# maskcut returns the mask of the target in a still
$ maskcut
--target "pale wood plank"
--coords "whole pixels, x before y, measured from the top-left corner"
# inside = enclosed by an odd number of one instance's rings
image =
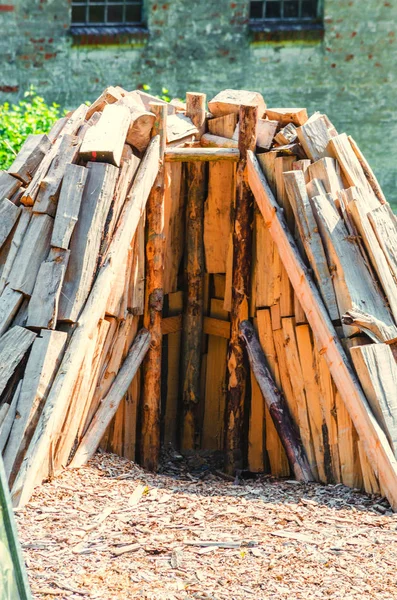
[[[11,287],[5,288],[0,297],[0,337],[6,332],[10,325],[23,301],[23,296],[20,292],[14,291]]]
[[[367,215],[377,238],[379,244],[383,251],[389,266],[393,274],[395,280],[397,281],[397,220],[389,205],[386,204],[368,212]]]
[[[8,330],[0,339],[0,394],[3,392],[9,380],[25,354],[32,344],[36,336],[36,334],[22,327],[16,326]]]
[[[1,271],[0,284],[0,294],[2,293],[8,279],[13,264],[22,243],[30,221],[32,210],[29,208],[21,207],[21,213],[15,231],[12,236],[12,240],[10,242],[10,246],[5,259],[4,265]]]
[[[180,355],[181,347],[181,331],[167,335],[166,347],[167,351],[167,370],[166,374],[167,382],[166,402],[164,418],[164,444],[171,443],[176,447],[177,441],[178,414],[179,396]],[[183,306],[183,291],[179,291],[168,294],[168,316],[177,316],[182,314]]]
[[[265,101],[260,93],[243,90],[237,90],[227,89],[218,93],[212,100],[208,102],[208,108],[214,117],[218,117],[233,113],[239,114],[240,105],[254,105],[258,107],[258,117],[262,118],[266,109]]]
[[[51,142],[48,136],[44,134],[29,134],[26,139],[14,160],[12,164],[8,169],[8,173],[19,179],[23,184],[28,185],[30,182],[38,166],[51,147]]]
[[[315,161],[323,157],[328,156],[328,144],[332,138],[328,128],[327,122],[323,114],[317,114],[309,119],[305,124],[297,128],[297,136],[308,158]]]
[[[266,108],[266,114],[267,118],[273,120],[277,120],[283,128],[290,123],[292,123],[296,126],[301,126],[308,120],[308,116],[306,108]]]
[[[22,379],[18,384],[8,408],[7,414],[0,427],[0,453],[3,453],[6,444],[15,418],[16,413],[16,409],[22,385]]]
[[[97,124],[91,127],[87,132],[85,136],[79,152],[79,156],[86,161],[95,160],[109,163],[118,167],[120,164],[123,148],[130,125],[131,119],[130,110],[125,106],[112,104],[105,106],[100,119]]]
[[[74,164],[68,164],[65,169],[58,202],[54,223],[51,241],[52,246],[65,249],[69,249],[69,242],[78,218],[84,188],[88,173],[88,169]]]
[[[22,182],[12,175],[5,171],[0,171],[0,201],[6,198],[10,199],[18,190],[21,186]]]
[[[208,126],[209,133],[218,136],[222,136],[231,139],[233,136],[237,123],[237,113],[230,113],[216,118],[209,119],[207,124]]]
[[[4,200],[0,200],[0,248],[4,245],[7,239],[15,225],[21,213],[21,209],[14,204],[6,198],[2,199]]]

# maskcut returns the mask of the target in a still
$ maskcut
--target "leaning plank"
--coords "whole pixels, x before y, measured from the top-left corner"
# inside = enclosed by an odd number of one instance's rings
[[[316,345],[327,361],[331,374],[353,422],[367,455],[380,482],[383,492],[389,500],[393,508],[397,510],[397,463],[384,433],[377,423],[357,379],[352,370],[316,288],[300,256],[295,243],[282,216],[272,193],[253,153],[248,154],[248,180],[259,206],[278,249],[293,286],[315,336]]]
[[[168,163],[165,167],[165,179],[167,183],[165,188],[164,211],[164,226],[165,244],[164,267],[164,294],[176,292],[177,288],[177,278],[181,261],[183,256],[185,235],[185,179],[182,175],[184,169],[183,165],[180,161],[179,163]]]
[[[239,159],[239,152],[238,148],[232,147],[233,148],[215,147],[206,147],[204,148],[184,148],[166,149],[164,158],[166,162],[177,162],[179,161],[186,162],[220,161],[218,160],[237,162]]]
[[[292,469],[297,480],[307,482],[314,480],[299,434],[289,412],[287,404],[283,396],[278,390],[267,366],[265,356],[257,338],[252,324],[248,321],[243,321],[240,325],[240,334],[244,340],[246,346],[250,364],[261,391],[285,450]]]
[[[28,185],[32,179],[35,172],[40,163],[51,147],[51,140],[44,134],[37,134],[39,135],[29,134],[11,166],[8,169],[8,173],[19,179],[24,185]]]
[[[179,382],[182,322],[183,298],[183,291],[178,291],[174,293],[170,293],[165,297],[168,301],[168,309],[167,313],[171,318],[176,317],[181,318],[180,329],[174,333],[169,333],[165,339],[165,348],[167,364],[166,375],[166,398],[164,420],[164,444],[172,443],[173,447],[177,447],[178,419],[179,395]]]
[[[101,404],[92,421],[86,433],[83,437],[71,463],[72,468],[79,467],[86,463],[94,454],[107,427],[115,414],[120,403],[127,391],[131,383],[149,348],[151,338],[150,334],[146,329],[142,329],[137,335],[129,352],[106,397],[102,400]]]
[[[374,193],[377,198],[382,205],[388,203],[383,193],[379,183],[372,169],[362,153],[354,139],[350,136],[348,136],[348,140],[362,168],[366,178]]]
[[[306,189],[304,173],[301,171],[294,171],[284,172],[284,181],[289,199],[294,213],[295,219],[310,265],[312,269],[322,297],[332,320],[339,320],[339,314],[335,296],[335,293],[322,242],[309,200]]]
[[[30,222],[17,255],[12,266],[8,279],[8,283],[11,288],[21,292],[26,295],[30,296],[33,290],[38,272],[41,264],[46,257],[49,250],[53,224],[53,218],[44,214],[34,214],[31,218]]]
[[[2,247],[9,235],[17,221],[22,210],[6,198],[2,199],[4,200],[0,200],[0,248]]]
[[[396,396],[397,380],[397,366],[391,350],[386,344],[371,344],[363,346],[357,346],[350,349],[350,352],[356,372],[371,407],[379,425],[381,426],[387,437],[393,450],[395,456],[397,456],[397,400]]]
[[[10,247],[1,273],[0,284],[0,294],[2,293],[8,279],[11,269],[20,247],[24,239],[25,233],[30,222],[32,209],[25,207],[21,207],[21,214],[16,228],[12,238]]]
[[[226,89],[218,93],[212,100],[208,102],[208,108],[214,117],[218,117],[233,113],[239,114],[240,106],[245,105],[253,105],[258,107],[258,117],[262,118],[266,109],[265,101],[260,93],[251,91]]]
[[[13,194],[19,189],[22,184],[21,181],[5,171],[0,171],[0,201],[5,198],[10,199]]]
[[[38,424],[13,487],[13,503],[20,505],[26,503],[30,497],[36,484],[44,477],[48,476],[49,468],[48,462],[53,440],[58,439],[65,417],[71,392],[74,388],[89,340],[104,312],[111,287],[117,274],[117,267],[128,249],[146,205],[147,199],[157,173],[159,157],[159,139],[157,135],[151,142],[143,159],[119,220],[119,224],[108,251],[108,260],[99,271],[91,292],[79,319],[78,325],[74,329],[67,349],[48,397]]]
[[[3,453],[5,447],[15,418],[16,413],[16,409],[22,385],[22,379],[18,385],[13,395],[7,414],[0,427],[0,453]]]
[[[32,436],[61,360],[67,337],[66,332],[54,331],[43,331],[34,341],[26,367],[17,406],[17,417],[14,421],[4,454],[4,465],[8,478],[12,477],[8,483],[12,484],[23,458],[26,449]]]
[[[331,138],[324,115],[319,114],[314,118],[309,119],[308,122],[303,125],[296,130],[298,138],[305,151],[308,158],[315,161],[327,155],[327,147]]]
[[[0,339],[0,395],[4,390],[7,383],[13,374],[19,363],[33,342],[36,336],[36,334],[22,327],[16,326],[8,330]]]
[[[21,304],[22,304],[23,296],[20,292],[15,291],[8,286],[2,293],[0,297],[0,337],[6,332],[17,312]]]
[[[51,241],[51,245],[58,248],[68,249],[70,240],[72,234],[78,218],[83,192],[88,173],[88,169],[74,164],[68,164],[65,169],[57,207]]]
[[[82,203],[85,209],[81,211],[70,242],[71,255],[66,272],[59,305],[58,319],[62,321],[75,322],[82,307],[89,293],[95,272],[102,235],[116,183],[118,168],[104,163],[88,163],[88,174],[83,194]]]
[[[107,105],[103,111],[102,115],[97,124],[93,126],[87,131],[80,149],[79,156],[86,161],[93,160],[97,160],[109,163],[118,167],[120,164],[123,148],[130,125],[131,119],[130,111],[128,107],[120,105]]]
[[[387,203],[367,213],[369,219],[373,228],[379,244],[382,249],[395,280],[397,281],[397,222],[396,217]]]
[[[29,303],[28,314],[27,327],[38,329],[55,329],[57,321],[59,301],[62,287],[69,259],[70,251],[56,248],[51,248],[48,256],[40,267],[33,292]]]
[[[316,161],[308,166],[307,172],[310,180],[316,179],[321,181],[324,187],[326,192],[331,194],[334,200],[336,200],[339,191],[344,188],[340,173],[339,165],[336,160],[330,157],[325,157]]]
[[[346,190],[346,200],[348,201],[347,208],[360,235],[369,256],[372,264],[377,274],[395,320],[397,323],[397,284],[390,270],[389,265],[380,245],[363,206],[357,193],[358,189],[353,187]]]
[[[60,144],[58,153],[54,158],[50,166],[46,175],[41,182],[36,200],[33,208],[33,212],[38,213],[45,213],[53,217],[56,215],[58,199],[61,185],[67,166],[76,161],[78,154],[81,142],[78,137],[69,135],[63,135]]]
[[[312,198],[312,204],[325,248],[329,265],[333,273],[333,281],[340,315],[344,315],[348,311],[358,309],[364,312],[385,324],[386,327],[392,327],[395,332],[394,337],[397,337],[397,328],[378,288],[361,256],[360,251],[355,240],[349,238],[348,232],[344,223],[337,211],[330,195],[323,195]],[[354,328],[344,325],[347,337],[356,330]]]

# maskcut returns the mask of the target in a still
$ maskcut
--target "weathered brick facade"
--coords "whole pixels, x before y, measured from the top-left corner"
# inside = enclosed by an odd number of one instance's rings
[[[394,113],[397,92],[396,41],[397,19],[397,2],[380,0],[325,0],[325,33],[323,41],[303,41],[252,43],[248,22],[248,0],[170,0],[166,2],[147,0],[145,10],[149,36],[139,41],[129,40],[113,45],[77,45],[70,34],[70,5],[66,0],[6,0],[9,4],[0,4],[2,68],[0,78],[0,100],[17,98],[31,83],[35,84],[46,98],[70,107],[84,100],[93,100],[104,87],[110,84],[133,88],[147,82],[155,93],[165,86],[175,95],[183,95],[186,90],[204,91],[210,96],[224,87],[255,89],[261,91],[269,105],[298,105],[326,112],[339,130],[345,130],[356,138],[375,170],[391,203],[397,202],[396,184],[397,168],[392,141],[397,135]]]

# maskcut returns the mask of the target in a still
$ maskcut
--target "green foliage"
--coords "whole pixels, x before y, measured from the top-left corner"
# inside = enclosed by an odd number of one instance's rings
[[[169,96],[169,91],[167,88],[163,87],[162,87],[160,95],[156,95],[158,98],[167,102],[170,102],[171,98],[170,94]],[[149,92],[151,88],[150,87],[150,86],[145,84],[145,85],[142,86],[144,91]]]
[[[47,133],[51,128],[54,122],[66,113],[62,111],[59,105],[55,103],[48,105],[42,97],[37,94],[33,86],[32,86],[25,92],[24,97],[18,104],[11,104],[6,102],[0,106],[0,169],[6,169],[10,166],[24,141],[29,134],[36,134]]]

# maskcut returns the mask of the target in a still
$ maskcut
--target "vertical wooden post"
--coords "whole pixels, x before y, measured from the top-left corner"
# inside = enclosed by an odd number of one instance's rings
[[[153,471],[157,470],[160,452],[161,368],[162,342],[161,326],[163,301],[164,255],[165,242],[164,237],[164,207],[165,183],[163,158],[166,144],[166,128],[167,106],[162,104],[153,102],[150,109],[156,116],[153,128],[152,135],[160,135],[160,159],[161,163],[159,171],[147,202],[146,278],[144,326],[151,333],[151,344],[143,364],[142,415],[142,429],[140,451],[140,460],[143,467]]]
[[[243,438],[244,410],[246,391],[247,373],[242,342],[239,336],[239,329],[240,323],[249,318],[249,307],[248,298],[250,287],[252,242],[253,197],[247,182],[246,166],[248,150],[255,150],[256,144],[257,107],[250,105],[241,105],[239,115],[239,142],[240,159],[237,166],[236,181],[236,194],[235,217],[233,235],[233,264],[232,287],[231,324],[231,338],[229,344],[227,361],[229,377],[226,404],[225,459],[225,468],[228,473],[232,474],[243,466],[243,453],[242,448]]]
[[[204,228],[204,205],[206,194],[206,182],[207,166],[199,162],[186,164],[187,184],[186,233],[185,289],[182,343],[182,385],[183,419],[181,426],[181,450],[194,450],[199,444],[199,426],[198,419],[200,395],[201,347],[203,321],[203,298],[204,252],[203,240]],[[206,122],[206,95],[197,93],[186,93],[186,100],[187,107],[186,114],[192,121],[199,131],[197,138],[201,137],[205,132]]]

